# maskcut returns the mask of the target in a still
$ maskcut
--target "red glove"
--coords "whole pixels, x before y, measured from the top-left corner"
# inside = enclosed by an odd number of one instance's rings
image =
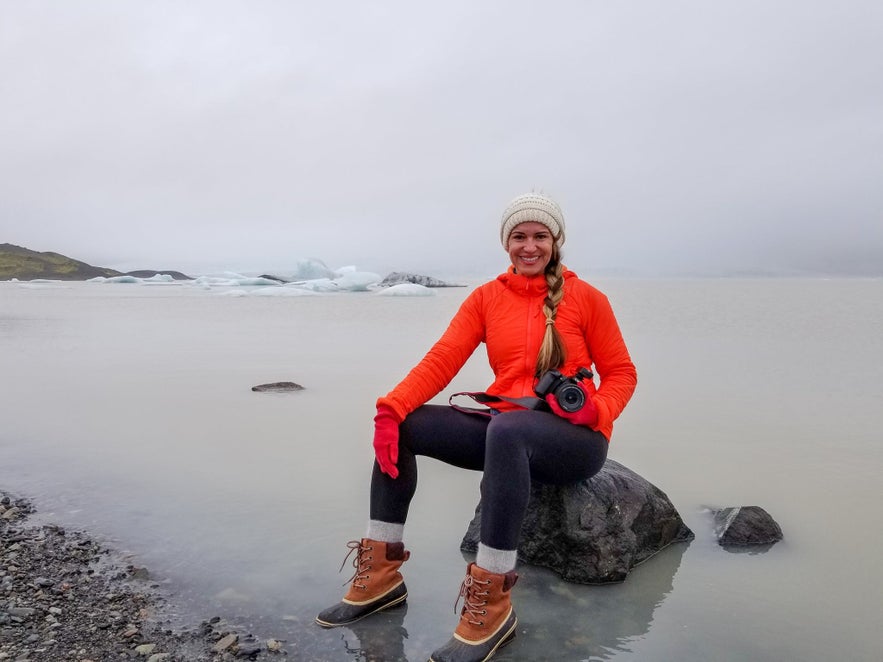
[[[377,461],[382,472],[395,479],[399,473],[396,465],[398,458],[399,426],[400,420],[392,408],[386,405],[378,405],[377,414],[374,418],[375,424],[375,430],[373,443]]]
[[[572,412],[564,411],[560,406],[552,393],[548,393],[544,398],[554,413],[574,424],[594,428],[598,422],[598,410],[588,390],[588,380],[581,380],[577,382],[578,387],[582,390],[585,396],[585,403],[579,410]]]

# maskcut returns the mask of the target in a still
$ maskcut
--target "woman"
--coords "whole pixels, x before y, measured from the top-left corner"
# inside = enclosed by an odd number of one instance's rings
[[[487,660],[515,635],[516,619],[510,599],[521,526],[529,500],[531,479],[559,486],[589,478],[603,467],[614,422],[636,387],[636,372],[607,298],[560,263],[565,226],[561,208],[547,195],[531,193],[514,198],[502,216],[500,238],[512,264],[506,273],[474,290],[461,306],[442,337],[397,387],[377,401],[374,443],[376,457],[371,484],[370,519],[365,539],[350,542],[356,571],[344,600],[319,614],[316,621],[324,627],[342,626],[403,602],[408,595],[400,569],[409,556],[402,543],[404,525],[417,482],[416,455],[429,456],[460,467],[484,472],[481,484],[481,532],[476,561],[469,564],[460,592],[464,602],[453,638],[431,655],[434,662]],[[487,417],[452,407],[425,404],[450,382],[480,343],[484,341],[495,380],[487,390],[494,407]],[[545,395],[542,409],[528,408],[539,379],[556,369],[566,377],[586,375],[592,365],[601,383],[578,376],[567,382],[567,390],[579,389],[575,403],[558,403],[554,392]]]

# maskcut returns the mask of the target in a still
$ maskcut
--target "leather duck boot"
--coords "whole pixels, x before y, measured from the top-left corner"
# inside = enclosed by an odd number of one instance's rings
[[[451,639],[443,646],[431,654],[430,662],[482,662],[491,658],[499,648],[512,641],[516,632],[517,619],[511,604],[511,590],[518,577],[515,571],[499,575],[487,571],[471,562],[467,569],[467,574],[461,586],[459,598],[463,598],[460,620]]]
[[[405,550],[402,542],[386,543],[365,538],[360,541],[351,541],[347,544],[350,549],[341,566],[341,570],[352,555],[355,574],[350,578],[350,588],[340,603],[322,611],[316,618],[316,623],[323,627],[335,627],[350,624],[374,613],[402,603],[407,599],[407,589],[399,569],[410,556],[410,552]]]

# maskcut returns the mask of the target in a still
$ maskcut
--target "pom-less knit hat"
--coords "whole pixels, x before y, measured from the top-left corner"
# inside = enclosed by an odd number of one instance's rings
[[[503,247],[507,248],[509,236],[515,227],[521,223],[528,222],[536,222],[545,225],[552,234],[559,248],[565,242],[565,224],[562,210],[554,200],[545,194],[537,193],[529,193],[518,196],[510,202],[503,214],[501,221],[501,240]]]

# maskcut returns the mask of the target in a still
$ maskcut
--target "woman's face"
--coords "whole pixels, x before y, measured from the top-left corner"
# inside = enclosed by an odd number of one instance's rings
[[[535,222],[524,222],[516,226],[508,237],[507,251],[511,261],[517,273],[526,276],[534,276],[542,274],[551,259],[553,250],[554,240],[550,231],[545,225]]]

